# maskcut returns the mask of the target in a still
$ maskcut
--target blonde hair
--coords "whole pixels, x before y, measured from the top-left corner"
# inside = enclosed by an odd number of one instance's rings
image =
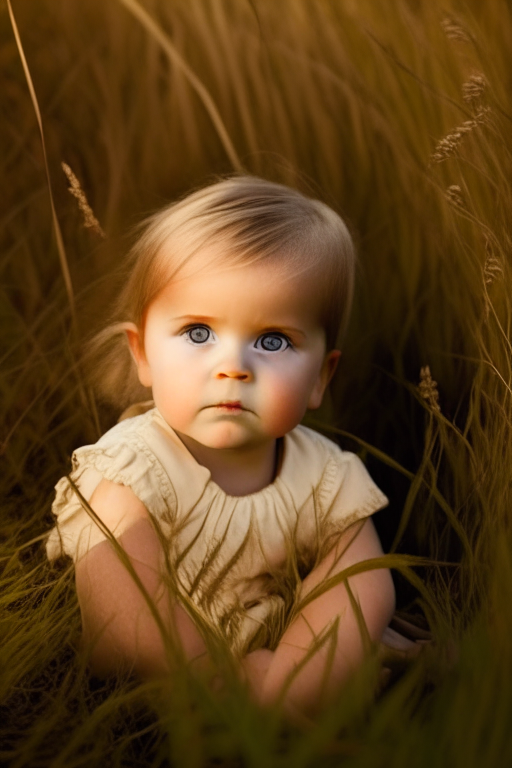
[[[93,339],[88,351],[96,358],[94,383],[101,396],[122,408],[148,394],[139,383],[124,333],[124,323],[133,322],[143,331],[145,311],[161,290],[200,253],[212,253],[212,265],[242,265],[266,262],[282,265],[296,274],[311,270],[317,278],[322,299],[319,320],[325,331],[327,350],[334,348],[344,334],[351,309],[354,282],[355,254],[351,236],[343,220],[328,206],[286,186],[255,177],[245,175],[230,177],[198,190],[152,215],[140,225],[138,237],[128,256],[128,278],[116,304],[111,324]]]

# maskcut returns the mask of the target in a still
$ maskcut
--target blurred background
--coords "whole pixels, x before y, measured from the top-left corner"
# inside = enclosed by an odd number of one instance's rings
[[[511,763],[512,667],[512,554],[510,534],[512,445],[511,352],[512,8],[507,0],[388,0],[109,0],[11,0],[18,42],[6,2],[0,9],[0,164],[2,196],[0,237],[1,483],[3,500],[1,526],[0,760],[10,765],[206,765],[501,766]],[[119,416],[91,391],[84,373],[83,344],[108,315],[127,247],[126,232],[154,209],[219,176],[242,170],[293,186],[327,203],[348,220],[360,259],[355,307],[329,404],[306,422],[361,456],[392,504],[375,519],[386,549],[395,553],[398,608],[432,628],[435,644],[370,705],[363,683],[341,699],[311,733],[294,732],[255,710],[235,692],[221,705],[183,682],[182,701],[148,706],[148,696],[162,701],[162,691],[128,681],[103,686],[90,680],[76,652],[79,622],[71,568],[64,560],[52,568],[46,563],[42,541],[51,526],[52,485],[67,471],[74,447],[96,440]],[[84,195],[92,210],[84,217]]]

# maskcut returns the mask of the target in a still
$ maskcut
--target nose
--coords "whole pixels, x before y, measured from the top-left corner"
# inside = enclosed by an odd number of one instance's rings
[[[219,371],[215,374],[217,379],[223,379],[225,378],[234,379],[242,381],[249,381],[251,378],[251,374],[247,371],[235,369],[230,370],[223,371]]]
[[[225,350],[215,369],[214,376],[217,379],[234,379],[239,381],[248,382],[252,381],[253,374],[251,369],[244,357],[243,350],[237,345],[230,345]]]

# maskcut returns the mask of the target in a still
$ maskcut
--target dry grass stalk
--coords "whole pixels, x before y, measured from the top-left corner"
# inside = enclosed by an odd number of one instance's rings
[[[472,105],[479,101],[483,93],[487,87],[487,82],[485,78],[482,74],[475,74],[470,76],[467,82],[462,85],[462,93],[464,101],[469,104]]]
[[[461,187],[458,185],[451,185],[446,189],[445,195],[448,201],[453,205],[460,208],[465,208],[464,200],[463,200]]]
[[[81,186],[79,181],[69,166],[65,162],[61,162],[61,166],[68,179],[70,186],[68,187],[69,191],[76,199],[80,210],[83,216],[83,221],[84,227],[92,229],[97,234],[103,238],[107,237],[101,227],[88,202],[85,194]]]
[[[488,238],[487,237],[485,242],[486,260],[484,266],[484,281],[486,285],[492,284],[499,276],[503,274],[503,269],[499,261],[494,254],[492,247]]]
[[[490,111],[489,107],[481,107],[477,112],[473,119],[464,122],[449,134],[439,141],[431,157],[431,161],[437,163],[441,162],[454,155],[465,135],[469,133],[479,126],[486,122]]]
[[[213,123],[218,135],[231,162],[235,171],[239,172],[243,171],[243,166],[216,104],[210,93],[201,80],[190,67],[173,44],[169,37],[137,0],[119,0],[127,9],[141,24],[152,38],[157,41],[173,65],[180,69],[201,100]]]
[[[471,41],[469,34],[458,24],[452,19],[446,16],[441,22],[441,26],[447,37],[450,39],[466,43]]]
[[[47,182],[51,208],[53,225],[62,273],[68,297],[73,325],[76,325],[75,303],[73,287],[66,253],[59,223],[56,212],[47,157],[47,153],[42,119],[37,97],[19,33],[17,24],[13,12],[10,0],[7,0],[7,7],[18,51],[20,57],[37,121],[40,134],[44,165]]]
[[[428,365],[420,369],[420,382],[418,386],[418,390],[421,397],[427,402],[430,409],[432,411],[440,413],[441,409],[439,403],[439,396],[437,382],[432,378],[429,365]]]

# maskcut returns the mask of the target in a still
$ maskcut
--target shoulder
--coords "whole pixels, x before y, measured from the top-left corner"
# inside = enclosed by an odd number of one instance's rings
[[[353,475],[362,481],[367,482],[369,475],[364,464],[357,454],[350,451],[343,450],[332,440],[310,428],[300,425],[287,435],[290,447],[292,443],[296,453],[302,453],[304,458],[308,457],[308,465],[312,467],[320,464],[326,469],[328,474],[334,474],[339,478],[347,477]]]
[[[327,459],[332,458],[337,460],[341,460],[344,453],[334,442],[318,432],[303,425],[299,425],[286,435],[286,441],[290,446],[293,445],[294,449],[311,458]]]
[[[293,503],[297,509],[301,509],[313,495],[315,502],[323,509],[328,507],[336,490],[345,474],[345,465],[353,454],[346,454],[332,441],[315,431],[300,424],[286,435],[284,441],[284,454],[279,478],[281,483],[287,488],[293,499]]]
[[[111,510],[125,505],[135,514],[143,515],[144,509],[160,518],[168,519],[173,515],[176,505],[176,494],[174,486],[175,471],[172,480],[166,469],[166,453],[173,452],[173,446],[163,440],[152,412],[127,419],[107,431],[96,443],[80,447],[72,454],[72,470],[69,476],[62,478],[56,486],[57,493],[52,510],[57,517],[72,515],[81,506],[80,495],[90,504],[94,503],[94,510],[100,517],[111,520]]]
[[[373,481],[361,459],[355,453],[341,450],[333,441],[313,430],[301,425],[288,434],[296,456],[302,456],[302,467],[315,488],[316,497],[323,512],[331,518],[341,517],[347,525],[369,515],[388,504],[388,500]]]
[[[146,435],[150,434],[154,428],[154,409],[143,414],[132,416],[124,416],[122,420],[117,423],[102,435],[95,445],[99,448],[106,448],[110,445],[121,443],[136,443],[144,439]]]
[[[97,543],[105,539],[108,530],[117,536],[133,523],[150,515],[167,530],[175,518],[177,510],[177,493],[173,482],[181,477],[177,471],[169,473],[165,461],[165,451],[172,451],[172,446],[168,447],[151,413],[125,420],[108,431],[94,444],[82,446],[72,454],[72,471],[57,483],[52,511],[56,519],[56,526],[50,533],[47,544],[47,553],[51,560],[64,552],[77,560]]]
[[[351,463],[360,461],[355,454],[341,450],[337,444],[323,435],[310,428],[299,425],[286,436],[285,449],[288,453],[290,464],[294,464],[294,472],[296,476],[299,465],[304,478],[308,478],[310,484],[327,488],[334,484],[337,478],[344,474]]]
[[[130,487],[145,506],[158,514],[168,509],[169,503],[174,504],[176,500],[174,485],[177,473],[172,473],[173,481],[168,471],[169,465],[176,452],[174,444],[162,434],[156,409],[140,415],[123,420],[105,433],[95,444],[84,446],[75,450],[72,457],[73,475],[88,467],[94,469],[103,479],[122,486]]]

